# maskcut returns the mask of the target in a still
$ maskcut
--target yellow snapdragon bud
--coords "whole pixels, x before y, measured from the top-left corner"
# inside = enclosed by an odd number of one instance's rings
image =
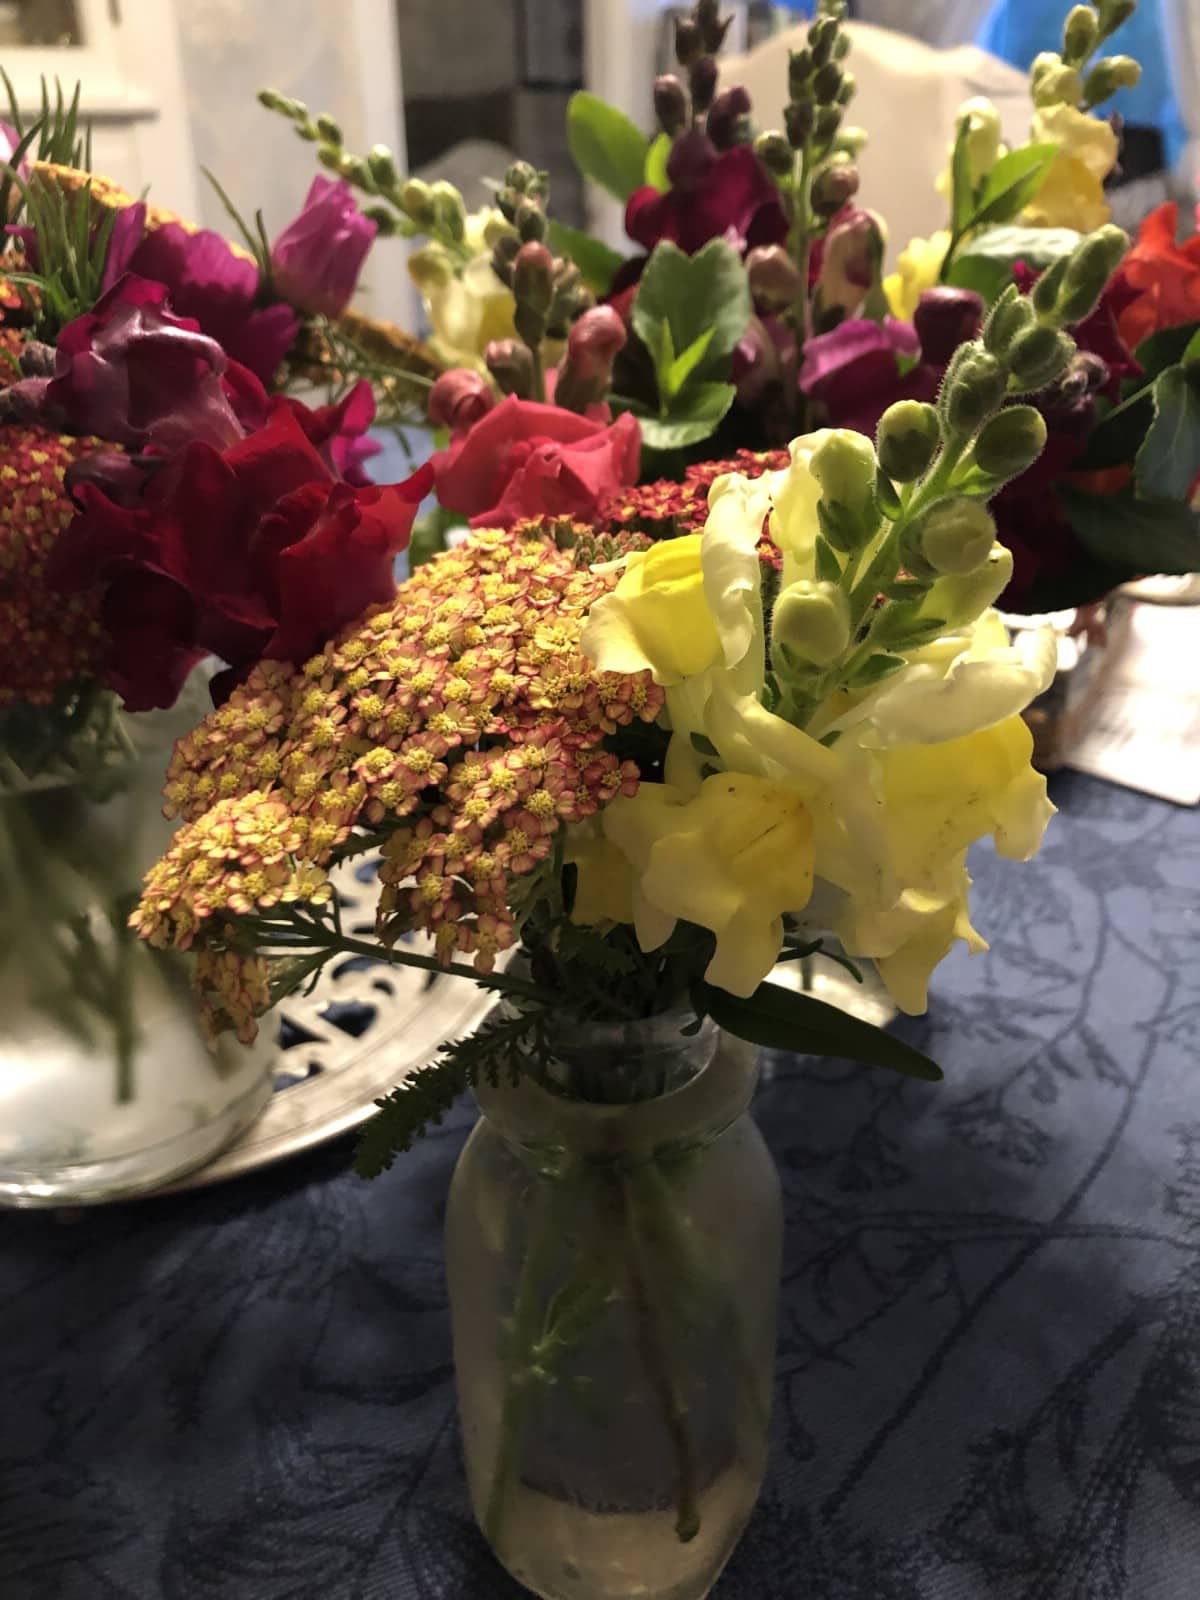
[[[429,244],[409,255],[408,268],[413,282],[424,294],[447,287],[454,279],[453,264],[445,248],[437,244]]]
[[[987,508],[977,501],[961,497],[939,502],[923,515],[910,531],[911,543],[931,569],[940,574],[964,575],[973,572],[986,562],[995,540],[995,524]]]
[[[996,541],[982,564],[969,573],[940,576],[931,586],[919,609],[922,617],[941,619],[949,632],[974,621],[997,600],[1011,580],[1014,566],[1012,554],[1005,546]]]
[[[788,586],[777,598],[772,619],[772,638],[776,646],[782,645],[792,654],[815,665],[824,666],[838,659],[849,645],[851,618],[847,597],[839,586],[830,582],[801,579]]]
[[[810,470],[821,487],[823,500],[845,506],[857,517],[863,517],[873,498],[877,471],[877,464],[873,445],[866,436],[848,429],[832,429],[811,457]]]
[[[877,444],[880,467],[896,483],[909,483],[920,477],[933,461],[941,442],[941,429],[936,409],[932,405],[910,399],[896,402],[885,411],[878,426]]]
[[[972,182],[977,184],[988,175],[998,159],[1001,149],[1001,126],[999,114],[993,103],[985,97],[972,97],[960,107],[957,122],[959,130],[965,126],[968,161]]]

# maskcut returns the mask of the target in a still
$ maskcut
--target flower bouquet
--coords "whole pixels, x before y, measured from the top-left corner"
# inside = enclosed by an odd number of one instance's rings
[[[250,1040],[270,1003],[339,958],[367,958],[457,974],[497,993],[491,1018],[384,1099],[359,1148],[360,1170],[378,1173],[469,1085],[485,1112],[459,1162],[448,1208],[448,1261],[468,1475],[479,1523],[508,1570],[545,1597],[701,1600],[748,1520],[764,1470],[780,1225],[778,1181],[748,1111],[756,1048],[817,1051],[932,1080],[938,1067],[904,1040],[771,979],[777,965],[823,952],[873,961],[902,1010],[922,1012],[932,971],[958,941],[982,950],[969,907],[968,847],[985,836],[1014,861],[1034,855],[1051,812],[1022,712],[1054,675],[1054,639],[1038,629],[1011,643],[994,607],[1016,570],[991,509],[1042,457],[1055,404],[1085,397],[1099,428],[1107,402],[1075,335],[1092,326],[1129,241],[1103,222],[1086,235],[1038,225],[1006,256],[991,234],[1057,193],[1060,142],[983,153],[970,111],[955,130],[950,185],[955,220],[936,272],[948,278],[991,260],[993,280],[931,289],[906,324],[889,308],[878,219],[857,209],[844,7],[826,0],[788,74],[784,133],[754,136],[745,95],[717,84],[723,19],[703,0],[676,30],[682,76],[658,83],[654,141],[589,97],[574,102],[567,136],[584,169],[629,199],[630,232],[647,253],[626,261],[552,221],[544,173],[515,162],[487,215],[470,218],[454,190],[404,179],[386,150],[348,153],[334,124],[267,90],[263,99],[315,144],[322,164],[366,196],[379,232],[426,238],[415,260],[441,354],[463,353],[428,392],[440,448],[409,484],[370,491],[292,475],[327,448],[285,395],[236,443],[188,442],[137,486],[80,484],[78,512],[54,547],[116,616],[131,585],[164,579],[189,601],[190,643],[223,657],[214,710],[174,746],[164,796],[179,832],[150,872],[131,923],[152,950],[188,953],[209,1027]],[[1116,25],[1121,0],[1073,11],[1051,102],[1079,116],[1120,67],[1082,64]],[[427,486],[471,531],[392,590],[384,570]],[[373,851],[382,885],[374,938],[343,922],[330,871]],[[175,623],[147,636],[141,665],[172,660]],[[220,374],[234,420],[246,384]],[[879,406],[856,429],[841,403]]]
[[[406,541],[426,479],[377,490],[362,473],[377,389],[394,419],[424,405],[420,374],[396,366],[383,383],[346,322],[346,305],[376,227],[357,210],[346,184],[318,178],[298,219],[273,243],[239,247],[125,195],[88,168],[76,99],[0,129],[9,158],[0,181],[0,212],[12,219],[0,263],[0,976],[3,989],[4,1134],[0,1137],[0,1197],[28,1205],[100,1197],[149,1184],[206,1159],[266,1103],[270,1051],[209,1050],[196,1022],[181,961],[141,948],[126,927],[141,873],[169,840],[157,797],[171,741],[200,717],[209,701],[202,664],[215,653],[232,683],[261,657],[300,660],[365,605],[391,596],[393,555]],[[308,405],[290,392],[303,376],[324,383],[326,404]]]

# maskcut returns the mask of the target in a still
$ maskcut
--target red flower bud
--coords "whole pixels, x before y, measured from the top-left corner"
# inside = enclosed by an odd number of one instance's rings
[[[627,336],[621,316],[610,305],[596,306],[583,314],[574,324],[568,338],[568,361],[579,373],[590,378],[609,375],[615,357],[626,344]]]
[[[518,339],[509,338],[490,342],[485,349],[485,363],[497,384],[504,394],[526,399],[531,397],[534,378],[532,353],[528,347]]]
[[[804,289],[801,273],[786,250],[780,245],[758,247],[750,251],[745,260],[751,291],[755,301],[768,311],[782,310],[799,299]]]
[[[553,298],[553,279],[554,259],[547,247],[537,240],[523,244],[514,261],[513,270],[513,294],[518,301],[543,314],[549,311]]]
[[[976,338],[981,326],[985,309],[983,299],[974,291],[946,286],[940,286],[922,292],[914,319],[924,361],[935,366],[947,364],[957,347]]]
[[[718,150],[732,149],[735,144],[748,142],[750,131],[749,117],[751,102],[748,92],[742,86],[735,86],[724,91],[716,97],[707,115],[706,128],[709,137]]]
[[[444,373],[436,380],[429,394],[427,409],[430,422],[436,427],[445,427],[455,434],[468,429],[493,407],[494,397],[490,386],[481,374],[465,369],[457,369]]]

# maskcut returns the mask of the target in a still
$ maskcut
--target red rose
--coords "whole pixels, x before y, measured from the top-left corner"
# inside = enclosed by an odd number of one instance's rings
[[[1184,325],[1200,320],[1200,235],[1178,243],[1178,206],[1173,201],[1158,208],[1143,221],[1137,240],[1118,272],[1116,281],[1132,293],[1132,300],[1117,314],[1121,338],[1132,349],[1160,329]]]
[[[261,657],[301,662],[370,604],[387,601],[394,592],[393,558],[406,544],[419,503],[433,485],[428,466],[401,485],[362,489],[337,480],[314,447],[287,401],[277,400],[264,427],[224,451],[193,442],[152,482],[141,505],[120,507],[91,482],[79,486],[81,512],[55,546],[48,575],[59,587],[74,590],[104,585],[103,620],[113,642],[108,675],[133,710],[171,703],[177,689],[180,657],[213,652],[240,672]]]
[[[466,516],[475,527],[509,527],[526,517],[548,515],[587,518],[595,512],[600,502],[638,478],[641,430],[632,415],[624,414],[608,425],[559,408],[509,396],[432,460],[438,497],[444,507]]]

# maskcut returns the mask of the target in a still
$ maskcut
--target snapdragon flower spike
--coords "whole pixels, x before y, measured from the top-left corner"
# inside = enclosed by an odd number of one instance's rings
[[[538,521],[508,531],[478,530],[465,545],[428,563],[400,588],[393,604],[368,612],[297,672],[280,663],[262,662],[227,702],[177,745],[166,779],[166,812],[188,820],[152,876],[133,924],[150,943],[187,948],[193,942],[223,945],[230,919],[326,895],[328,868],[351,839],[383,846],[379,934],[387,944],[414,930],[430,935],[443,962],[468,954],[483,972],[515,938],[521,881],[551,857],[558,828],[637,790],[638,770],[605,750],[603,739],[624,724],[655,721],[665,696],[648,677],[597,673],[579,650],[580,623],[591,601],[617,583],[617,569],[591,570],[595,533]],[[219,1012],[244,1033],[249,1025],[231,978],[220,994]],[[645,542],[626,534],[602,552],[610,558]]]

